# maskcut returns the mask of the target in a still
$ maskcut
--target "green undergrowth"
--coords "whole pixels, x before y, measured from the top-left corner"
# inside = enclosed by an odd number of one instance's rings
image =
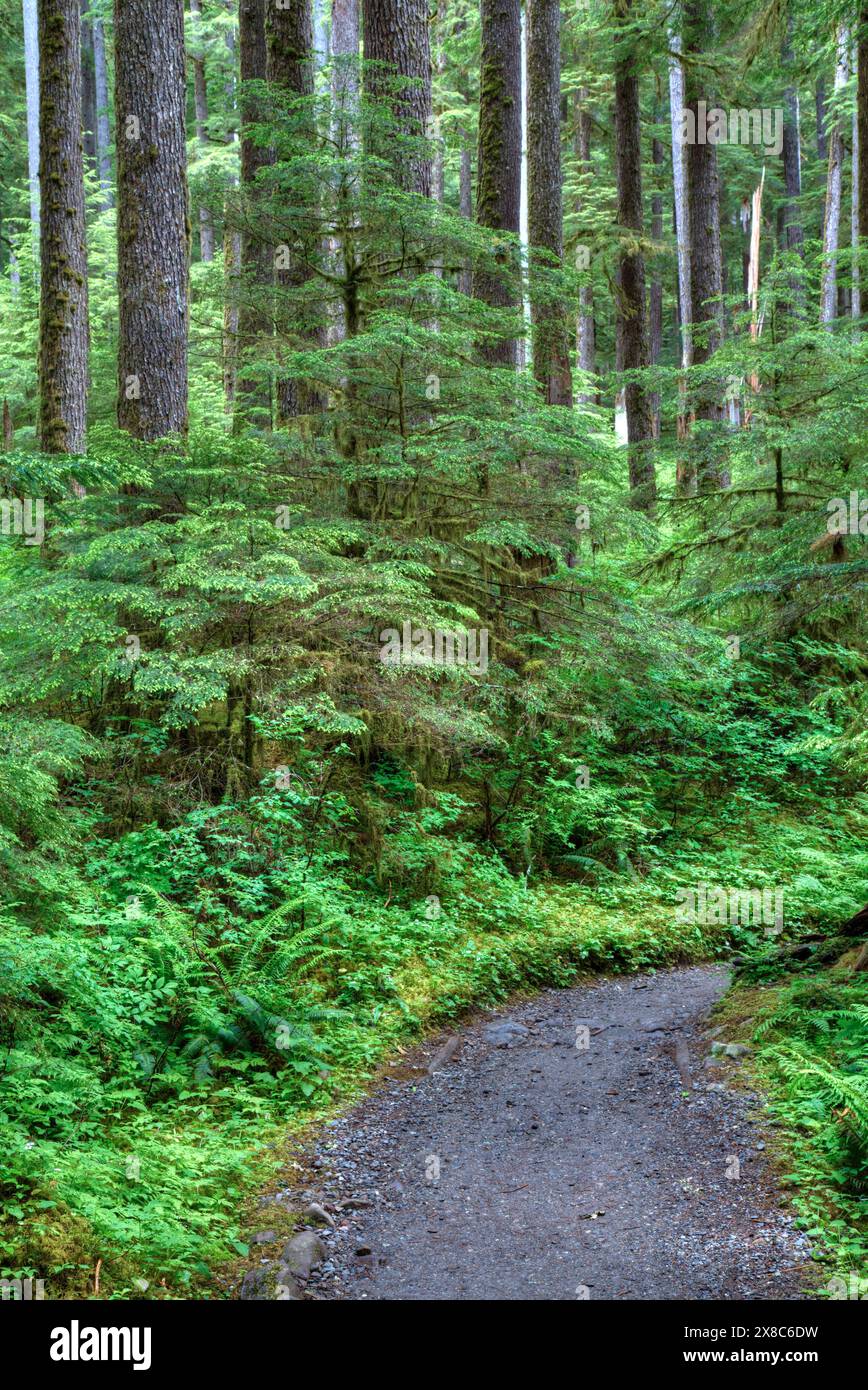
[[[774,1129],[778,1178],[798,1212],[798,1223],[811,1240],[815,1275],[811,1282],[818,1296],[839,1299],[868,1297],[868,974],[852,971],[859,950],[858,943],[830,968],[811,970],[795,979],[779,973],[775,980],[735,984],[720,1012],[729,1035],[750,1042],[754,1049],[746,1073],[765,1097]]]
[[[592,885],[548,881],[531,887],[478,847],[452,839],[453,872],[438,894],[400,903],[354,877],[337,859],[264,855],[246,811],[221,806],[170,831],[145,826],[112,843],[90,840],[87,860],[59,871],[33,866],[41,897],[39,930],[14,911],[2,921],[3,991],[2,1132],[2,1275],[44,1278],[49,1299],[93,1295],[100,1261],[100,1296],[216,1297],[215,1270],[247,1253],[240,1226],[245,1201],[274,1174],[286,1135],[332,1112],[359,1091],[390,1051],[472,1008],[549,985],[566,986],[592,971],[626,972],[712,958],[748,948],[758,934],[742,927],[700,926],[681,921],[674,907],[677,886],[708,879],[733,886],[788,878],[795,922],[814,926],[822,917],[821,899],[845,861],[858,896],[864,866],[839,822],[778,823],[764,875],[756,848],[706,845],[693,860],[687,847],[642,877],[623,875]],[[828,1167],[834,1118],[824,1121],[813,1100],[801,1117],[807,1131],[797,1158],[817,1154],[813,1186],[803,1166],[799,1200],[816,1205],[836,1175]],[[859,1020],[855,998],[846,1028],[833,1011],[811,1041],[829,1045],[828,1064],[859,1069],[856,1054],[837,1055]],[[778,1101],[783,1117],[801,1101],[803,1083],[789,1077]],[[841,1193],[839,1210],[854,1213],[861,1198]],[[810,882],[798,881],[805,854],[812,859]],[[231,880],[234,909],[225,907]]]

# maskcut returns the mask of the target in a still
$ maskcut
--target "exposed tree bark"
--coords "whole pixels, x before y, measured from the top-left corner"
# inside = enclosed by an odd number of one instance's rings
[[[459,176],[459,209],[461,216],[469,220],[473,219],[472,156],[469,144],[463,143],[460,153]],[[460,293],[470,296],[472,288],[472,268],[468,259],[459,273],[458,288]],[[462,137],[466,142],[466,137],[462,132]]]
[[[239,283],[241,271],[241,233],[231,221],[231,196],[224,201],[223,263],[224,269],[224,301],[222,347],[222,369],[224,396],[224,411],[230,415],[234,414],[237,380],[239,321]],[[236,127],[237,109],[237,85],[234,75],[237,46],[237,31],[235,26],[227,26],[225,33],[225,45],[232,61],[229,76],[224,86],[226,105],[229,116],[227,123],[226,144],[233,144],[239,139]],[[223,0],[224,6],[237,15],[235,0]],[[238,180],[233,177],[233,186],[237,187]]]
[[[844,139],[840,123],[837,119],[829,135],[829,155],[823,236],[823,267],[821,291],[820,321],[827,328],[831,326],[838,313],[837,262],[839,243],[844,155]],[[848,27],[840,25],[837,36],[837,59],[835,81],[835,88],[838,92],[849,81],[850,55],[850,40]]]
[[[239,322],[239,284],[241,272],[242,235],[227,222],[224,228],[223,250],[224,266],[224,303],[222,345],[222,368],[224,395],[224,411],[229,414],[234,414],[237,385]]]
[[[856,117],[857,137],[858,229],[863,256],[861,266],[863,282],[866,282],[866,262],[864,258],[865,250],[868,246],[868,2],[862,0],[859,15],[859,28],[857,38],[857,65],[858,69]],[[868,320],[865,325],[868,330]]]
[[[692,360],[692,348],[690,328],[692,317],[690,294],[690,234],[688,210],[686,149],[681,137],[685,99],[685,81],[683,64],[680,55],[683,46],[681,35],[670,32],[669,86],[670,96],[670,117],[672,144],[674,214],[677,248],[679,307],[682,349],[681,358],[682,368],[688,368]]]
[[[659,256],[655,256],[649,295],[649,357],[651,366],[655,366],[659,363],[662,346],[663,328],[663,287]],[[663,144],[655,136],[652,141],[652,161],[654,166],[655,180],[651,206],[652,210],[651,234],[654,244],[660,246],[663,238],[663,190],[662,185],[664,154]],[[653,437],[660,438],[660,392],[655,389],[650,396],[652,415]],[[658,110],[657,121],[661,117]]]
[[[208,151],[208,110],[205,62],[199,34],[195,32],[191,55],[194,80],[194,102],[196,137],[202,152]],[[201,206],[199,212],[199,239],[201,260],[206,263],[212,261],[214,253],[214,233],[213,218],[209,207]],[[201,20],[201,0],[190,0],[190,12],[197,30]]]
[[[787,200],[784,210],[784,249],[801,254],[803,249],[803,230],[798,202],[801,192],[800,112],[798,88],[792,81],[785,90],[783,135],[781,156]],[[793,61],[789,33],[784,44],[782,56],[785,66],[789,67]]]
[[[644,257],[639,246],[643,233],[642,165],[638,70],[634,36],[629,33],[632,0],[615,0],[614,131],[618,207],[616,216],[623,233],[619,261],[616,321],[618,370],[629,375],[624,384],[631,497],[632,506],[651,509],[656,493],[652,443],[653,423],[648,390],[636,374],[649,367],[649,350],[646,311],[646,287]]]
[[[694,366],[702,366],[711,360],[723,340],[723,268],[720,231],[719,184],[716,146],[707,142],[699,111],[699,101],[710,96],[701,84],[701,76],[694,57],[686,85],[686,109],[692,112],[696,140],[686,145],[686,155],[690,240],[690,298],[694,329],[692,337],[692,361]],[[695,453],[697,457],[696,480],[699,491],[709,491],[727,485],[726,469],[720,458],[720,440],[700,427]],[[695,419],[713,426],[721,424],[724,416],[722,381],[706,377],[695,390]],[[708,12],[703,0],[687,0],[685,7],[685,53],[698,56],[703,51]]]
[[[358,64],[360,48],[359,0],[332,0],[330,45],[333,62],[332,70],[333,138],[344,156],[351,156],[357,144],[356,118],[359,104],[359,73]],[[329,329],[330,341],[336,343],[346,338],[346,314],[342,296],[334,305]],[[346,277],[349,261],[353,258],[352,237],[347,235],[342,246],[336,238],[332,246],[332,253],[338,273]],[[347,199],[351,198],[352,190],[347,188]]]
[[[96,171],[96,111],[95,78],[92,23],[86,17],[88,6],[88,0],[80,0],[81,24],[81,87],[83,151],[91,169]]]
[[[39,142],[40,109],[39,88],[39,31],[37,17],[37,0],[23,0],[23,13],[27,125],[28,171],[31,225],[34,241],[34,254],[37,261],[39,256],[39,165],[40,161]]]
[[[520,94],[521,118],[521,151],[520,206],[519,222],[522,322],[524,330],[517,342],[517,367],[522,371],[527,365],[530,349],[530,305],[528,279],[528,254],[529,232],[528,228],[527,105],[524,95],[527,85],[527,4],[525,0],[520,13],[520,58],[521,80]]]
[[[432,113],[431,68],[427,0],[363,0],[364,59],[384,66],[367,70],[366,79],[369,95],[388,104],[402,133],[422,141],[429,134]],[[402,149],[395,161],[396,178],[403,188],[430,197],[432,189],[432,171],[430,156],[421,146],[418,150]],[[409,79],[406,85],[394,81],[401,78]]]
[[[477,222],[485,228],[517,235],[520,225],[521,184],[521,25],[520,0],[481,0],[481,34],[480,99],[476,211]],[[506,307],[515,304],[515,293],[508,278],[478,266],[473,277],[473,295],[491,306]],[[483,346],[482,356],[493,364],[516,365],[517,347],[513,338]],[[512,247],[503,249],[502,260],[506,264],[514,257]]]
[[[314,89],[314,36],[311,0],[266,0],[266,73],[268,82],[285,93],[305,97],[312,96]]]
[[[326,16],[326,5],[325,0],[313,0],[312,13],[314,40],[313,47],[315,72],[321,71],[329,59],[330,53],[328,22]]]
[[[441,131],[441,112],[438,106],[432,113],[432,136],[435,144],[432,174],[432,195],[439,204],[443,205],[445,172],[444,147]],[[438,0],[436,11],[436,24],[435,28],[436,40],[434,47],[434,67],[439,80],[445,70],[446,56],[442,35],[446,15],[445,0]]]
[[[857,76],[857,100],[852,117],[851,152],[851,251],[852,255],[850,308],[851,318],[858,320],[861,316],[861,279],[859,229],[859,177],[860,173],[859,160],[858,66],[859,58],[858,41],[854,40],[852,47],[852,67]]]
[[[109,93],[107,71],[104,26],[100,18],[93,17],[94,68],[96,112],[96,148],[103,209],[113,207],[112,176],[110,146],[111,141],[109,117]]]
[[[315,67],[314,32],[310,0],[267,0],[266,32],[267,38],[267,79],[277,90],[300,97],[313,96]],[[292,298],[291,291],[299,291],[308,277],[296,248],[286,247],[287,264],[276,266],[276,290],[285,292],[291,306],[288,314],[277,300],[277,335],[306,339],[308,346],[324,346],[324,332],[317,326],[306,325],[303,319],[311,317],[309,311],[300,307],[299,297]],[[310,414],[323,407],[322,397],[310,384],[283,376],[277,380],[276,405],[277,422],[281,424],[296,416]],[[309,123],[310,139],[315,138],[314,121],[311,115]]]
[[[85,452],[88,364],[88,296],[83,159],[81,135],[81,65],[79,0],[39,0],[39,129],[41,209],[41,272],[39,349],[40,439],[43,450],[50,453],[81,453]]]
[[[816,80],[815,91],[815,108],[817,155],[819,159],[826,160],[828,156],[828,147],[826,126],[825,77],[821,76]]]
[[[185,120],[186,92],[183,0],[115,0],[115,104],[118,134],[118,279],[120,321],[118,359],[119,386],[118,419],[120,426],[144,441],[187,430],[187,369],[189,232],[187,201]]]
[[[252,139],[251,128],[260,116],[259,105],[249,92],[241,92],[241,188],[245,206],[241,243],[241,273],[237,282],[241,295],[238,312],[238,350],[239,364],[235,398],[235,427],[247,423],[266,430],[272,426],[271,390],[268,381],[249,370],[249,362],[258,347],[272,337],[271,290],[274,278],[272,249],[259,233],[256,208],[256,182],[259,172],[271,162],[270,152]],[[266,80],[267,53],[265,25],[266,0],[239,0],[239,47],[241,83]]]
[[[528,240],[530,251],[530,280],[534,375],[544,389],[547,402],[554,405],[572,405],[572,390],[567,323],[561,304],[540,288],[535,263],[537,252],[549,253],[539,258],[540,266],[558,266],[562,263],[563,243],[560,108],[560,0],[528,0],[527,19]]]
[[[358,60],[360,43],[359,14],[359,0],[332,0],[331,21],[331,55],[333,59],[351,59]],[[358,87],[358,71],[355,62],[338,63],[334,65],[332,77],[333,98],[337,101],[342,98],[351,110],[355,109]]]
[[[684,127],[685,79],[682,55],[683,45],[682,34],[669,30],[669,82],[671,149],[673,173],[673,216],[677,253],[677,287],[678,327],[681,344],[681,365],[685,373],[692,363],[690,244],[686,149],[681,135]],[[680,451],[676,461],[676,489],[682,496],[693,493],[696,480],[693,461],[688,451]],[[686,440],[689,430],[689,416],[686,377],[679,377],[677,432],[678,440]]]
[[[595,333],[593,287],[589,281],[581,285],[579,293],[579,309],[577,325],[577,357],[579,371],[591,375],[595,374]],[[582,86],[577,95],[576,131],[575,148],[580,173],[585,181],[583,186],[587,186],[591,177],[591,117],[588,108],[588,91]],[[589,404],[593,399],[593,394],[581,390],[576,397],[579,404]],[[586,247],[581,249],[588,251],[576,268],[587,269],[589,264],[589,252]],[[576,211],[580,213],[582,209],[582,200],[580,196],[576,201]]]
[[[470,222],[473,218],[473,159],[469,133],[463,127],[458,129],[458,136],[460,143],[459,168],[459,213]],[[459,273],[457,287],[460,293],[469,296],[472,291],[472,266],[469,256],[465,261]],[[471,99],[469,83],[465,74],[459,86],[460,94],[469,105]],[[465,21],[461,20],[456,23],[453,31],[456,37],[460,36],[465,28]]]

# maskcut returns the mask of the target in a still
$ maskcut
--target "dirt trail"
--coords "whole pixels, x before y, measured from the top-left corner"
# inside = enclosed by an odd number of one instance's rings
[[[330,1256],[306,1287],[314,1297],[382,1300],[755,1299],[804,1297],[806,1246],[766,1167],[755,1102],[725,1085],[731,1062],[721,1071],[707,1068],[706,1013],[727,986],[727,973],[721,967],[697,967],[603,981],[581,988],[549,991],[505,1013],[484,1015],[462,1034],[460,1048],[433,1076],[425,1071],[445,1039],[414,1052],[409,1068],[324,1131],[313,1159],[318,1185],[305,1192],[338,1212],[338,1231],[325,1234]]]

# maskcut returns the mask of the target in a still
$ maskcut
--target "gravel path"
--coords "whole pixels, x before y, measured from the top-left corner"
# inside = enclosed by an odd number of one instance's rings
[[[432,1075],[427,1070],[446,1036],[404,1058],[397,1076],[324,1131],[308,1157],[313,1185],[288,1196],[314,1198],[336,1215],[338,1230],[325,1233],[329,1259],[307,1284],[308,1296],[360,1300],[767,1299],[804,1297],[807,1246],[764,1161],[756,1100],[726,1086],[735,1062],[709,1069],[706,1013],[728,985],[721,967],[698,967],[603,981],[581,988],[549,991],[504,1013],[483,1015],[460,1035],[460,1046]]]

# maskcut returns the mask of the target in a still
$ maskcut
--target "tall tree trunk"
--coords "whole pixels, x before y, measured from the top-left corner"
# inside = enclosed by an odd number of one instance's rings
[[[363,0],[364,57],[366,62],[383,64],[382,69],[372,68],[365,73],[369,96],[389,104],[401,133],[421,140],[429,134],[432,113],[431,68],[427,0]],[[431,160],[426,150],[403,148],[395,160],[396,179],[405,189],[430,197],[432,189]],[[395,78],[410,78],[407,86],[395,86]]]
[[[224,394],[224,411],[228,414],[234,414],[237,388],[240,286],[242,247],[242,235],[227,221],[224,226],[223,253],[224,277],[224,299],[222,345],[222,370]]]
[[[840,122],[837,118],[829,136],[829,156],[823,236],[823,265],[820,312],[820,321],[827,329],[831,326],[838,313],[837,268],[842,198],[843,167],[845,151],[843,134]],[[835,81],[835,88],[838,92],[849,81],[850,53],[850,39],[848,27],[840,25],[837,34],[837,59]]]
[[[50,453],[81,453],[85,452],[88,366],[88,296],[82,130],[80,19],[79,0],[39,0],[39,128],[41,208],[41,271],[39,339],[40,439],[43,450]]]
[[[723,268],[720,231],[719,184],[716,146],[707,142],[704,115],[700,117],[699,102],[711,97],[702,86],[696,58],[702,53],[708,14],[704,0],[687,0],[685,7],[685,52],[693,58],[686,86],[686,110],[691,112],[695,138],[686,148],[690,244],[690,298],[693,321],[692,361],[695,366],[702,366],[711,360],[723,340]],[[711,491],[726,484],[726,469],[720,458],[720,439],[701,428],[698,434],[696,480],[699,491]],[[706,377],[695,390],[695,416],[698,421],[720,426],[724,416],[722,381]]]
[[[816,80],[815,91],[815,110],[817,155],[819,159],[825,161],[828,156],[828,147],[826,127],[825,77],[821,76]]]
[[[360,45],[359,8],[360,0],[332,0],[330,46],[333,63],[332,69],[333,135],[339,154],[348,157],[354,153],[358,140],[357,120],[359,101],[359,74],[358,65]],[[352,217],[347,213],[347,235],[334,239],[331,249],[336,270],[345,280],[354,256],[351,231]],[[346,311],[342,297],[335,301],[331,310],[332,320],[329,327],[329,341],[335,344],[346,338]],[[346,208],[352,203],[354,190],[346,188]]]
[[[521,138],[520,210],[519,218],[522,320],[523,331],[517,342],[517,367],[523,371],[527,365],[530,352],[530,306],[528,280],[528,250],[529,232],[528,228],[527,105],[524,95],[527,85],[527,10],[525,2],[520,11],[520,60],[521,82],[519,99],[521,110]]]
[[[95,78],[92,23],[86,16],[88,8],[87,0],[80,0],[81,26],[81,61],[82,125],[83,151],[91,169],[96,171],[96,111]]]
[[[275,89],[300,97],[313,96],[315,68],[314,33],[310,0],[267,0],[266,32],[267,36],[267,78]],[[315,248],[309,248],[299,256],[296,248],[286,248],[289,264],[277,266],[276,285],[278,294],[283,291],[290,306],[288,313],[283,309],[279,299],[276,308],[278,336],[300,338],[306,347],[324,347],[324,331],[310,324],[311,310],[297,294],[308,278],[302,262]],[[278,425],[296,416],[312,414],[323,407],[322,396],[308,383],[285,377],[278,379],[276,390],[276,411]],[[305,127],[312,142],[316,134],[312,113]]]
[[[472,154],[467,139],[466,133],[462,131],[461,136],[463,143],[460,153],[459,174],[459,213],[468,220],[473,219]],[[470,296],[472,288],[472,267],[468,259],[459,273],[458,288],[460,293]]]
[[[313,0],[312,8],[314,68],[315,73],[320,72],[329,60],[330,53],[329,34],[325,0]]]
[[[111,157],[110,150],[109,96],[104,29],[103,20],[94,16],[93,24],[94,66],[96,113],[96,146],[103,210],[113,206]]]
[[[803,231],[798,201],[801,195],[800,110],[798,88],[792,81],[786,88],[784,96],[784,117],[782,147],[781,153],[787,201],[784,212],[784,248],[802,255],[803,247]],[[783,47],[782,58],[786,68],[792,65],[792,49],[789,33]]]
[[[868,0],[862,0],[859,13],[859,27],[857,37],[857,65],[858,69],[856,115],[857,137],[858,228],[860,243],[862,282],[868,286],[868,261],[864,258],[868,247]],[[868,330],[868,319],[864,325]]]
[[[441,110],[439,105],[433,109],[431,130],[434,143],[434,154],[432,174],[432,195],[437,202],[442,205],[444,200],[445,161],[445,153],[441,130]],[[443,29],[446,15],[445,0],[438,0],[436,11],[435,41],[433,64],[439,82],[445,70],[446,56],[443,38]]]
[[[39,258],[39,167],[40,163],[39,140],[40,112],[39,85],[39,29],[37,17],[37,0],[23,0],[23,13],[27,126],[28,173],[30,200],[30,211],[35,263]]]
[[[622,247],[619,257],[616,323],[618,370],[628,375],[624,384],[631,497],[632,506],[651,509],[656,493],[652,450],[653,420],[646,385],[635,376],[649,366],[649,352],[646,313],[646,288],[644,258],[638,246],[643,234],[642,162],[638,71],[635,38],[629,30],[633,0],[615,0],[614,128],[618,209],[617,220],[622,232]]]
[[[271,341],[272,333],[271,290],[274,280],[273,252],[258,230],[256,181],[260,170],[271,162],[270,152],[252,139],[252,126],[260,119],[259,105],[247,90],[241,93],[241,189],[244,202],[244,214],[241,242],[241,274],[237,281],[241,295],[238,313],[238,345],[239,363],[235,399],[235,427],[247,423],[261,429],[270,429],[272,421],[271,389],[268,381],[250,368],[250,361],[259,346]],[[239,47],[241,83],[266,80],[267,54],[265,22],[266,0],[239,0]]]
[[[234,415],[237,382],[240,285],[242,242],[240,230],[231,221],[231,194],[224,199],[223,271],[223,297],[222,368],[225,414]],[[225,30],[225,45],[231,60],[229,75],[224,85],[224,91],[227,115],[226,143],[231,145],[238,141],[237,120],[237,83],[235,79],[235,63],[237,51],[237,30],[235,25],[228,25]],[[223,6],[237,17],[236,0],[223,0]],[[230,184],[233,188],[238,186],[238,178],[233,176]]]
[[[851,149],[851,250],[852,254],[851,277],[851,295],[850,312],[853,319],[857,320],[861,319],[861,279],[859,225],[859,123],[858,100],[858,67],[859,57],[858,42],[854,38],[852,46],[852,67],[857,76],[857,101],[853,111],[852,120]]]
[[[595,372],[595,332],[593,290],[592,284],[587,280],[580,285],[577,330],[577,355],[579,372],[593,376]],[[591,117],[588,108],[588,90],[582,86],[577,93],[577,100],[575,150],[578,162],[578,172],[582,179],[581,188],[589,188],[591,178]],[[590,263],[590,251],[581,243],[577,248],[577,270],[588,270]],[[593,399],[592,393],[580,391],[577,396],[578,404],[589,404]],[[576,201],[576,213],[582,212],[583,197],[579,196]]]
[[[481,0],[481,45],[479,135],[477,169],[476,218],[481,227],[518,235],[520,224],[521,183],[521,23],[520,0]],[[515,293],[509,279],[484,267],[477,267],[473,279],[473,295],[491,306],[504,307],[515,305]],[[515,366],[517,358],[516,339],[506,338],[482,348],[482,355],[489,363]],[[502,259],[505,263],[513,258],[515,252],[510,248],[503,251]]]
[[[330,52],[333,59],[358,60],[360,41],[359,16],[359,0],[332,0]],[[333,100],[344,99],[351,110],[355,109],[358,86],[358,73],[355,61],[339,62],[334,65],[332,80]]]
[[[119,387],[118,416],[119,426],[147,442],[186,429],[188,414],[187,358],[189,239],[185,123],[186,91],[183,0],[115,0],[115,104],[118,138],[118,282],[120,318],[118,358]]]
[[[683,45],[681,35],[670,31],[669,87],[670,95],[670,119],[672,142],[674,216],[677,248],[678,292],[681,339],[681,363],[684,370],[690,366],[692,359],[692,348],[690,328],[692,317],[690,293],[690,233],[688,209],[686,148],[682,139],[685,99],[685,79],[681,53]]]
[[[663,325],[663,287],[659,255],[655,254],[649,296],[649,359],[652,366],[658,366],[662,347]],[[654,167],[655,182],[651,206],[652,213],[651,236],[656,247],[661,245],[663,237],[663,177],[664,149],[660,140],[655,136],[652,142],[652,160]],[[660,415],[660,393],[655,389],[650,396],[652,415],[653,437],[659,439],[661,426]],[[659,124],[660,114],[658,109],[656,119]]]
[[[548,404],[571,406],[572,392],[567,323],[562,307],[543,286],[539,292],[534,262],[537,250],[547,253],[538,261],[543,267],[562,264],[563,248],[560,104],[560,0],[528,0],[527,23],[528,240],[530,251],[530,277],[534,375],[544,389]]]
[[[200,0],[190,0],[190,11],[194,26],[194,35],[191,53],[194,81],[194,106],[197,143],[204,154],[208,149],[208,114],[207,91],[204,52],[201,45],[201,5]],[[214,255],[214,233],[213,218],[209,207],[201,206],[199,212],[199,231],[200,257],[203,262],[211,262]]]

